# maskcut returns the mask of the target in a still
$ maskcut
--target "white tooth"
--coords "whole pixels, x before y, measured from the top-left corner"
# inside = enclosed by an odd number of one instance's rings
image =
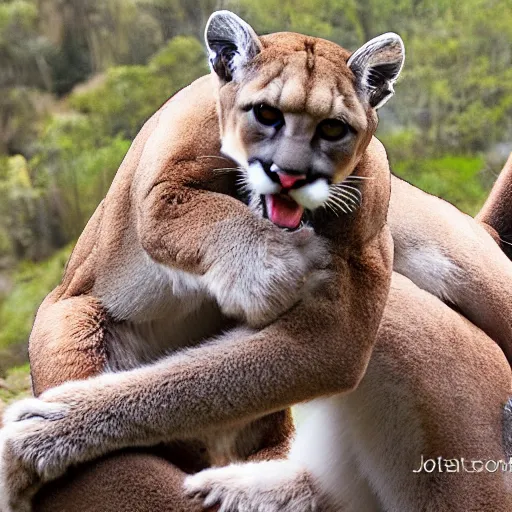
[[[272,164],[271,168],[270,166],[270,171],[273,172],[277,173],[281,170],[280,167],[275,164]]]
[[[310,210],[314,210],[322,206],[326,202],[329,197],[329,186],[326,179],[318,179],[312,183],[307,184],[297,189],[290,190],[289,195],[299,204]]]
[[[259,195],[276,194],[281,190],[281,186],[270,179],[259,162],[252,162],[247,169],[247,181],[250,187],[255,193]]]

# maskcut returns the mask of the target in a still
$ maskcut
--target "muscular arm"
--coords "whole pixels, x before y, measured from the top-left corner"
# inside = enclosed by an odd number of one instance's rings
[[[194,161],[172,164],[181,166],[180,172],[172,172],[173,177],[155,185],[148,194],[141,207],[138,221],[138,231],[144,250],[157,262],[198,275],[202,283],[216,299],[225,314],[238,318],[253,326],[261,326],[267,324],[289,308],[297,301],[312,270],[323,266],[327,261],[327,253],[310,228],[293,233],[287,233],[253,213],[247,206],[230,196],[193,187],[195,176],[206,174],[199,163]],[[188,183],[182,183],[183,176],[187,176]]]
[[[270,322],[294,304],[300,297],[304,283],[312,269],[322,266],[325,253],[314,241],[311,230],[302,230],[298,233],[287,233],[253,213],[248,207],[234,197],[236,174],[218,168],[233,166],[233,162],[220,156],[219,122],[210,78],[205,77],[179,93],[180,100],[172,100],[156,115],[151,128],[135,146],[143,148],[128,162],[133,176],[119,182],[120,186],[125,180],[129,185],[129,200],[133,212],[120,212],[118,216],[136,223],[136,235],[143,249],[153,260],[170,268],[183,270],[196,276],[212,296],[216,298],[223,312],[227,315],[236,317],[252,326],[261,326]],[[115,205],[120,203],[117,197],[107,197]],[[112,258],[118,259],[118,254],[112,254]],[[131,238],[127,243],[134,244]]]
[[[387,228],[360,253],[349,258],[334,253],[332,265],[333,276],[329,283],[262,331],[235,331],[205,346],[192,349],[151,366],[115,375],[108,375],[78,383],[72,383],[43,394],[41,400],[21,402],[7,419],[33,418],[8,424],[3,450],[10,460],[18,461],[18,469],[11,472],[12,480],[9,489],[15,489],[14,482],[27,482],[18,471],[50,479],[62,473],[69,465],[87,460],[122,447],[148,444],[156,441],[197,435],[201,431],[241,422],[317,396],[348,391],[354,388],[363,376],[371,351],[388,292],[391,260]],[[9,431],[20,429],[24,423],[24,435],[14,435]]]

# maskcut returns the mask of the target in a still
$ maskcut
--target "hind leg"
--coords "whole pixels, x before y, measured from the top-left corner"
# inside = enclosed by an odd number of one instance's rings
[[[199,503],[186,497],[182,490],[185,474],[166,460],[153,455],[142,453],[124,453],[114,455],[81,467],[63,478],[45,487],[34,499],[34,512],[184,512],[200,512],[204,510]]]

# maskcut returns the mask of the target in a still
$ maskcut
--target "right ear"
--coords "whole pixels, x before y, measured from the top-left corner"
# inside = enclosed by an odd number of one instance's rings
[[[348,67],[352,70],[358,83],[359,88],[369,102],[370,106],[377,109],[384,105],[394,94],[394,85],[403,67],[405,55],[404,45],[400,36],[394,33],[387,33],[373,39],[352,54],[347,63]]]
[[[261,44],[257,35],[250,25],[230,11],[222,10],[213,13],[208,20],[205,31],[205,39],[209,54],[211,68],[219,77],[222,81],[227,82],[234,80],[242,67],[256,56],[261,50]]]

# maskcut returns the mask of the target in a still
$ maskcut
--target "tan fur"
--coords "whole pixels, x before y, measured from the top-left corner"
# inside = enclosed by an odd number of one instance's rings
[[[80,239],[68,265],[62,285],[46,299],[37,317],[30,345],[34,389],[37,394],[68,379],[82,378],[111,369],[118,371],[44,392],[39,399],[20,403],[8,412],[0,441],[0,489],[7,510],[24,511],[40,483],[60,477],[69,466],[128,446],[154,445],[161,442],[203,444],[207,465],[281,454],[290,436],[289,414],[278,412],[299,401],[356,388],[367,366],[389,288],[392,260],[392,242],[386,222],[390,175],[385,153],[379,141],[370,139],[377,123],[369,123],[357,137],[352,156],[341,162],[336,171],[374,180],[362,180],[363,207],[342,221],[322,213],[314,222],[318,233],[306,228],[287,234],[229,195],[234,193],[233,179],[214,170],[226,165],[219,156],[219,136],[212,78],[202,78],[170,100],[143,128],[124,161],[107,196]],[[360,111],[363,104],[355,95],[352,76],[344,63],[349,54],[332,43],[318,41],[319,55],[338,66],[331,66],[329,77],[336,71],[340,88],[347,91]],[[311,40],[301,35],[277,35],[262,39],[272,58],[276,51],[293,60],[298,49],[294,42]],[[251,84],[251,73],[245,81],[220,87],[221,105],[238,90]],[[279,318],[262,329],[237,328],[207,343],[201,342],[240,321],[257,328]],[[130,369],[156,360],[170,351],[178,352],[152,365]],[[265,49],[260,55],[262,68],[267,67]],[[375,112],[367,105],[367,119],[375,119]],[[187,461],[171,458],[172,463],[183,466]]]
[[[332,43],[294,34],[278,34],[259,39],[261,50],[244,79],[219,85],[219,107],[223,148],[241,164],[249,152],[262,150],[251,139],[251,132],[235,115],[241,98],[261,94],[261,101],[282,101],[290,116],[305,110],[296,127],[313,130],[312,120],[342,114],[359,130],[330,167],[319,154],[303,153],[300,160],[331,175],[335,182],[352,175],[369,178],[358,185],[364,201],[357,212],[339,219],[320,211],[313,220],[317,236],[306,230],[285,234],[233,197],[236,188],[231,177],[214,169],[231,165],[221,158],[214,90],[208,77],[199,80],[176,96],[148,122],[135,141],[106,198],[84,232],[70,260],[62,285],[45,301],[36,320],[30,346],[35,392],[39,393],[69,379],[84,378],[106,370],[126,371],[64,386],[11,409],[2,437],[4,474],[14,510],[24,510],[27,489],[34,493],[41,481],[53,480],[72,463],[82,462],[120,448],[175,440],[187,447],[185,457],[176,454],[176,442],[170,460],[180,467],[201,460],[206,449],[206,464],[281,454],[290,435],[289,415],[275,412],[294,403],[354,389],[364,375],[387,294],[391,272],[391,241],[385,221],[389,189],[388,161],[380,144],[371,137],[376,127],[375,110],[369,107],[350,69],[343,65],[349,54]],[[460,253],[456,237],[443,235],[437,240],[451,262]],[[235,319],[262,330],[235,330],[206,345],[202,342],[232,325]],[[286,158],[285,169],[294,155],[293,132],[284,147],[272,148],[275,158]],[[173,350],[198,345],[151,366],[129,370]],[[323,276],[313,271],[326,265],[332,279],[320,288],[315,286]],[[296,76],[312,78],[306,87],[297,87]],[[446,279],[449,294],[462,290]],[[326,264],[323,245],[329,246],[330,263]],[[279,98],[272,98],[278,77]],[[407,215],[399,215],[408,233]],[[428,240],[432,232],[426,228],[421,238]],[[302,76],[301,66],[315,72]]]
[[[39,494],[34,503],[34,509],[40,512],[154,512],[160,511],[189,512],[200,512],[204,510],[200,505],[184,497],[181,488],[185,475],[166,460],[155,455],[138,453],[130,453],[114,456],[84,466],[78,475],[73,473],[66,478],[48,486]]]
[[[512,264],[485,228],[480,224],[448,203],[421,191],[394,176],[392,183],[392,190],[388,220],[393,236],[395,250],[394,269],[409,278],[419,286],[454,306],[498,343],[507,357],[508,361],[512,363]],[[512,184],[512,177],[506,166],[499,180]]]
[[[187,479],[186,486],[190,496],[200,495],[208,503],[222,503],[231,512],[289,512],[300,511],[367,512],[376,511],[397,512],[417,510],[428,512],[509,511],[512,506],[512,463],[503,443],[504,406],[511,394],[511,371],[506,359],[493,341],[472,324],[431,295],[421,290],[405,277],[395,274],[375,347],[365,376],[356,390],[348,394],[319,399],[299,407],[301,420],[288,460],[207,470]],[[467,469],[472,470],[472,461],[484,461],[476,469],[491,460],[490,472],[448,472],[444,464],[441,471],[417,473],[423,458],[436,460],[465,459]],[[497,470],[492,461],[506,464],[506,471]]]

